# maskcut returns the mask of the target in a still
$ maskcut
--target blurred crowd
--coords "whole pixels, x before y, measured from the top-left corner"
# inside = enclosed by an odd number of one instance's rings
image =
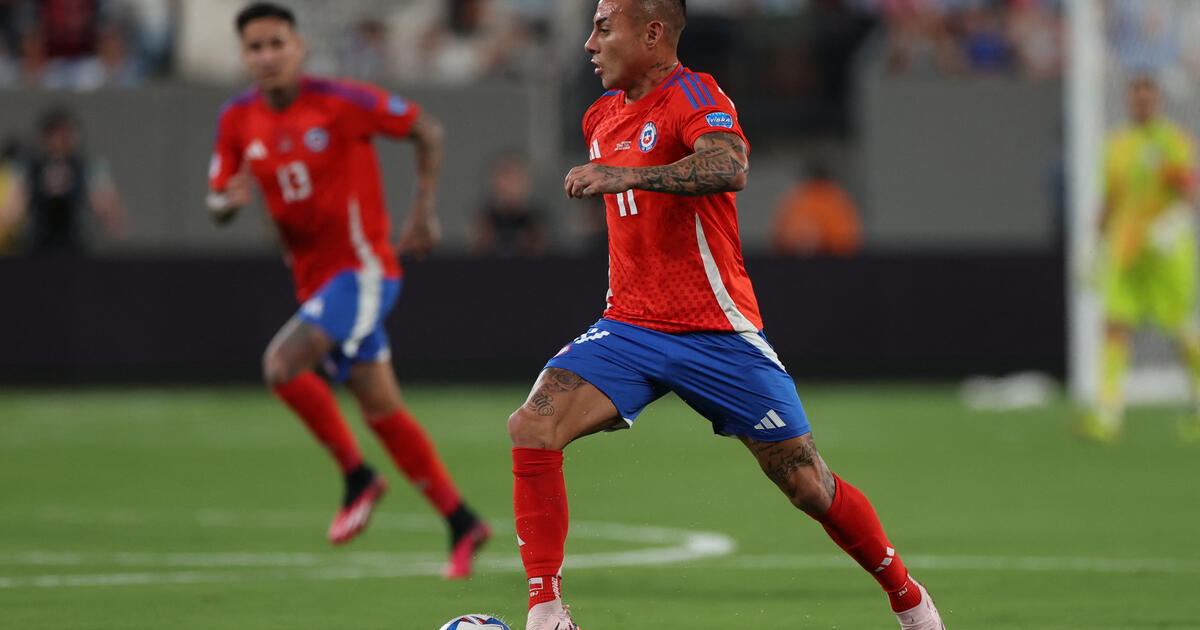
[[[724,56],[718,66],[741,64],[747,57],[768,62],[765,69],[795,67],[799,70],[751,80],[748,87],[763,92],[782,91],[788,97],[814,89],[827,92],[831,65],[843,66],[877,25],[883,26],[888,68],[895,73],[934,73],[950,75],[1017,73],[1039,78],[1060,75],[1063,58],[1062,0],[690,0],[691,48],[705,57]],[[313,70],[377,81],[465,84],[492,77],[511,78],[545,75],[561,70],[555,27],[583,22],[590,16],[590,1],[518,0],[362,0],[340,4],[336,13],[317,0],[293,0],[310,44]],[[189,29],[192,40],[210,40],[230,29],[227,20],[215,19],[232,9],[214,2],[209,15],[184,4],[192,0],[0,0],[0,86],[39,86],[70,89],[136,86],[144,80],[180,69],[172,64],[181,29]],[[1160,48],[1130,53],[1143,57],[1163,56],[1180,47],[1179,30],[1167,22]],[[1113,23],[1128,31],[1134,10],[1120,9]],[[1143,0],[1124,0],[1122,7],[1141,4]],[[184,13],[205,19],[180,20]]]
[[[742,64],[746,58],[764,61],[780,75],[750,82],[759,92],[797,92],[796,83],[828,81],[825,59],[852,56],[869,33],[882,32],[887,68],[894,74],[955,76],[1018,75],[1039,79],[1061,76],[1065,56],[1063,0],[690,0],[691,27],[686,46],[705,58],[722,57],[714,64],[764,68],[763,64]],[[545,0],[357,0],[331,12],[318,0],[294,0],[310,42],[313,70],[379,81],[463,84],[490,77],[511,78],[543,75],[560,70],[554,39],[556,27],[586,20],[592,3]],[[200,39],[231,28],[226,20],[182,21],[184,0],[0,0],[0,86],[38,86],[71,90],[135,86],[149,78],[173,72],[179,29],[189,29]],[[1109,0],[1104,3],[1109,31],[1121,67],[1157,70],[1182,64],[1200,76],[1200,40],[1184,36],[1200,21],[1200,2],[1189,0]],[[785,67],[800,67],[804,72],[781,72]]]
[[[858,0],[861,5],[878,13],[887,27],[887,68],[895,74],[947,75],[951,76],[1020,75],[1035,79],[1046,79],[1061,76],[1065,56],[1063,0]]]
[[[164,73],[169,69],[173,46],[173,0],[0,0],[0,87],[43,87],[53,89],[89,90],[105,87],[134,87],[150,76]]]
[[[555,8],[552,0],[409,0],[361,17],[344,26],[333,40],[334,46],[315,51],[317,65],[339,74],[368,80],[454,84],[470,83],[485,77],[517,78],[555,69],[545,61],[553,56],[546,54]]]

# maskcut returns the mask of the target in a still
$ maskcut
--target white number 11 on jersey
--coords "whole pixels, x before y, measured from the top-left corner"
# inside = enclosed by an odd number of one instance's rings
[[[619,210],[619,216],[624,217],[628,215],[638,215],[638,210],[634,195],[634,190],[630,189],[615,195]]]

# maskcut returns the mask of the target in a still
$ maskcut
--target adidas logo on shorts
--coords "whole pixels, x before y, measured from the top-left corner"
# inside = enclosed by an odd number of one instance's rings
[[[752,428],[759,430],[767,430],[780,428],[786,425],[774,409],[768,410],[767,414]]]

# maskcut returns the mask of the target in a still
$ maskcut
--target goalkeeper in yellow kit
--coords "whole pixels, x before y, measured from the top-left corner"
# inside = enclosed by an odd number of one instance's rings
[[[1084,416],[1080,429],[1084,437],[1103,442],[1117,441],[1123,431],[1124,383],[1130,360],[1131,330],[1147,321],[1157,325],[1177,342],[1192,385],[1194,412],[1179,426],[1184,439],[1200,440],[1200,333],[1197,329],[1196,238],[1190,209],[1196,163],[1193,142],[1187,132],[1160,112],[1160,94],[1155,80],[1141,76],[1130,83],[1131,124],[1114,132],[1107,142],[1104,167],[1104,201],[1101,220],[1101,261],[1105,326],[1098,405]]]

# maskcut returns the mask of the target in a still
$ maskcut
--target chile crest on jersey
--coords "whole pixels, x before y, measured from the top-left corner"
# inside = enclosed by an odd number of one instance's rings
[[[658,129],[654,122],[648,121],[643,126],[639,135],[639,149],[643,152],[649,152],[656,146],[658,139]]]
[[[308,129],[305,133],[303,138],[306,147],[313,153],[320,153],[328,146],[329,140],[329,134],[323,127],[315,126]]]

